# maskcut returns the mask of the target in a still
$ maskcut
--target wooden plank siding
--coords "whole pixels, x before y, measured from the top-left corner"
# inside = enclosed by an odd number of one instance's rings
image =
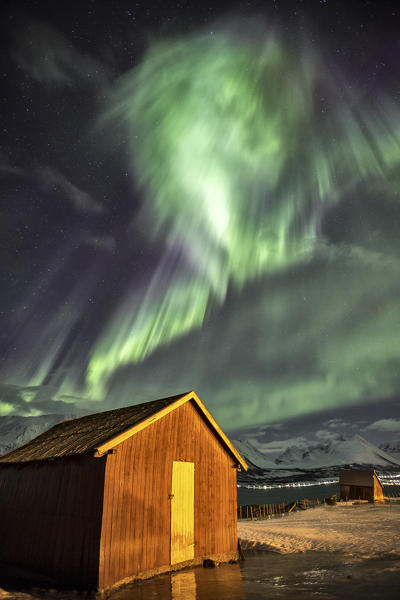
[[[195,463],[195,557],[233,553],[237,548],[236,517],[236,470],[233,458],[221,444],[194,403],[188,402],[123,442],[106,459],[104,499],[100,548],[99,587],[103,588],[123,579],[161,567],[167,567],[170,563],[171,508],[169,496],[171,489],[173,461],[186,461]]]
[[[100,542],[105,460],[88,457],[80,457],[49,462],[28,463],[24,465],[5,465],[0,467],[0,562],[22,566],[73,584],[88,587],[98,586],[98,559]]]
[[[375,473],[374,476],[374,501],[383,502],[384,502],[384,498],[383,487]]]

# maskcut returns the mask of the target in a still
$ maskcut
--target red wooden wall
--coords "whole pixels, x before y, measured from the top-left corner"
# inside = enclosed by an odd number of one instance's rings
[[[115,454],[108,454],[106,463],[102,532],[100,550],[100,569],[99,586],[105,587],[123,578],[170,564],[170,501],[167,495],[171,492],[172,464],[174,460],[195,462],[195,557],[236,552],[237,546],[236,511],[236,471],[234,461],[217,439],[195,406],[188,402],[119,445]]]
[[[0,470],[0,561],[11,564],[24,566],[75,585],[90,586],[97,586],[99,546],[100,537],[105,459],[84,457],[77,459],[64,459],[51,462],[40,462],[23,465],[1,465]]]

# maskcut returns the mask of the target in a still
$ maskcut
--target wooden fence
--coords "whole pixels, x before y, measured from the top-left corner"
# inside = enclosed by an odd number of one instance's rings
[[[389,488],[388,490],[388,486],[384,487],[384,498],[389,500],[392,499],[400,498],[400,491],[397,485],[397,489],[390,490],[392,489]]]
[[[293,511],[300,510],[304,510],[326,504],[332,504],[336,502],[335,495],[322,501],[317,499],[315,500],[304,499],[299,501],[289,503],[267,504],[258,505],[254,504],[238,506],[237,513],[238,519],[247,519],[251,520],[256,519],[267,519],[279,516],[283,516]],[[396,499],[400,498],[400,490],[394,489],[389,492],[385,491],[384,497],[386,502],[396,501]]]
[[[238,519],[266,519],[287,514],[295,510],[303,510],[317,506],[325,503],[325,501],[304,499],[299,501],[286,504],[284,503],[270,504],[254,505],[256,504],[238,506],[237,513]]]

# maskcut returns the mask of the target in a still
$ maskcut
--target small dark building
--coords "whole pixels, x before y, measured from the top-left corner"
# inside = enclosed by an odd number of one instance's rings
[[[0,457],[0,562],[34,569],[59,581],[82,587],[103,589],[119,581],[148,576],[189,565],[199,564],[206,558],[223,561],[237,558],[236,471],[248,466],[193,391],[187,394],[62,422],[23,446]]]
[[[341,470],[339,474],[340,492],[340,500],[350,500],[354,499],[367,500],[371,502],[384,501],[383,487],[374,470],[363,470],[350,469],[346,470]]]

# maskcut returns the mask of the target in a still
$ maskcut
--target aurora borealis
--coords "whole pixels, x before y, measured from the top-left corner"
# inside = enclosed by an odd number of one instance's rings
[[[209,305],[224,303],[229,283],[238,288],[272,270],[284,268],[309,256],[318,236],[321,219],[331,204],[340,199],[346,189],[368,180],[385,182],[400,163],[400,123],[398,115],[391,122],[376,110],[372,115],[352,108],[351,103],[335,98],[336,81],[327,78],[325,65],[304,51],[295,58],[277,37],[251,23],[239,30],[242,37],[224,32],[210,43],[209,35],[168,41],[150,49],[142,64],[126,75],[118,85],[110,110],[110,118],[119,118],[129,126],[131,157],[136,181],[144,188],[146,198],[142,217],[153,235],[164,238],[165,252],[148,288],[142,298],[129,297],[128,306],[138,306],[132,318],[126,318],[129,307],[117,312],[89,366],[89,383],[94,383],[121,365],[140,362],[158,347],[202,325]],[[315,131],[313,98],[318,84],[336,103],[328,122]]]
[[[195,389],[225,428],[245,426],[351,405],[368,406],[397,398],[400,384],[399,281],[400,108],[394,68],[400,49],[392,37],[387,15],[387,46],[382,50],[368,25],[364,37],[345,36],[338,22],[356,30],[364,5],[338,18],[332,4],[305,13],[311,24],[296,16],[289,29],[287,7],[271,24],[266,14],[249,15],[216,13],[207,22],[176,27],[162,32],[163,15],[152,22],[153,37],[137,43],[126,22],[123,28],[124,45],[119,42],[106,49],[93,32],[94,46],[85,48],[54,16],[47,21],[24,13],[8,43],[16,85],[32,106],[14,127],[10,141],[22,130],[29,143],[5,142],[1,155],[4,186],[4,280],[0,414],[99,410]],[[333,22],[313,19],[328,10]],[[337,46],[345,49],[351,60],[336,55]],[[8,110],[21,115],[25,101]],[[92,31],[87,23],[84,18],[80,31]],[[383,74],[371,81],[378,65]],[[124,17],[136,10],[124,6]]]

